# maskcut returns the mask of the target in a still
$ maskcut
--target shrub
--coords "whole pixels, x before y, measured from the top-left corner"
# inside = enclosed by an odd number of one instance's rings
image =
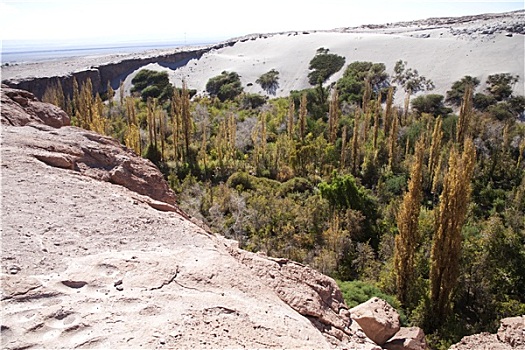
[[[332,75],[338,71],[342,68],[345,62],[345,57],[334,54],[328,53],[329,50],[321,48],[322,49],[318,49],[317,53],[314,57],[310,62],[309,69],[312,70],[308,75],[309,83],[312,85],[316,85],[324,82]]]
[[[417,97],[412,100],[412,106],[419,114],[426,113],[433,115],[435,117],[440,116],[438,115],[444,116],[452,112],[452,109],[444,106],[444,96],[437,94],[429,94],[427,95],[422,95]]]
[[[487,79],[487,90],[496,100],[501,101],[506,99],[510,97],[512,93],[512,85],[518,81],[518,76],[513,76],[508,73],[502,73],[498,74],[489,75]]]
[[[254,181],[253,176],[250,175],[244,172],[237,172],[235,173],[234,173],[229,177],[227,181],[227,185],[232,188],[238,189],[242,191],[255,189],[255,184],[252,182]]]
[[[479,79],[475,77],[468,76],[464,76],[461,80],[454,82],[450,89],[446,93],[446,102],[451,104],[455,106],[460,106],[464,95],[465,89],[467,85],[471,85],[474,90],[480,83]]]
[[[131,92],[137,92],[141,94],[141,100],[146,101],[148,97],[157,98],[161,100],[167,99],[171,97],[173,93],[173,87],[169,80],[168,72],[160,72],[146,69],[142,69],[132,80],[133,88],[132,86]]]
[[[497,103],[496,99],[493,96],[481,93],[476,93],[473,97],[473,107],[480,111],[485,111],[488,107]]]
[[[279,86],[279,72],[274,69],[271,70],[261,75],[256,81],[257,84],[261,85],[262,89],[266,91],[268,93],[272,95],[276,95],[276,91]]]
[[[206,90],[211,96],[219,98],[220,101],[223,102],[227,100],[232,100],[236,97],[243,92],[243,90],[240,79],[239,75],[235,72],[231,72],[223,71],[220,75],[210,78],[206,85]]]
[[[363,95],[365,88],[365,80],[368,79],[372,88],[372,94],[371,98],[375,99],[380,90],[386,99],[386,90],[389,86],[389,76],[386,72],[386,66],[382,63],[375,63],[364,61],[356,61],[349,64],[344,73],[342,78],[336,83],[340,94],[340,100],[352,103],[361,104],[363,99]]]
[[[247,93],[242,96],[242,105],[243,109],[250,109],[248,108],[254,109],[263,105],[266,103],[267,99],[266,97],[259,94],[251,94]]]

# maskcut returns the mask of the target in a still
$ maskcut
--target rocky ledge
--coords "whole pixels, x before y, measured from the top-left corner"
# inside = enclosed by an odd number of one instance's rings
[[[334,280],[308,267],[289,260],[271,258],[239,249],[236,242],[208,232],[189,220],[177,207],[174,194],[153,165],[111,139],[69,125],[69,117],[56,107],[39,102],[28,92],[2,87],[1,179],[2,183],[2,254],[1,258],[2,302],[1,343],[3,349],[70,348],[257,348],[318,349],[329,348],[352,349],[422,349],[426,348],[421,330],[400,328],[398,314],[384,301],[374,299],[356,309],[349,310]]]

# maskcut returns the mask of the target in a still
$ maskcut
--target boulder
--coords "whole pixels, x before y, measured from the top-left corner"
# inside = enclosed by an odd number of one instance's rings
[[[455,344],[448,349],[450,350],[512,350],[512,348],[509,344],[503,343],[498,340],[496,335],[485,332],[479,334],[463,337],[459,343]]]
[[[1,94],[1,102],[2,106],[1,113],[1,120],[2,124],[16,126],[22,126],[32,122],[42,123],[54,128],[58,128],[70,125],[70,118],[64,111],[54,105],[38,101],[32,93],[23,90],[15,89],[2,85]]]
[[[385,301],[379,298],[375,297],[362,304],[350,309],[350,313],[353,320],[359,324],[366,335],[369,338],[377,344],[382,345],[399,331],[400,327],[399,315],[396,310]]]
[[[497,334],[483,333],[463,337],[461,341],[450,348],[452,350],[483,350],[487,349],[494,350],[525,350],[525,316],[519,316],[517,317],[505,318],[500,321],[500,327]]]
[[[510,345],[514,348],[519,347],[525,348],[525,316],[520,316],[516,317],[506,318],[501,320],[499,329],[497,334],[497,338],[501,341]]]
[[[27,126],[31,128],[12,128],[4,133],[15,142],[28,149],[33,157],[49,166],[74,171],[98,180],[105,181],[125,187],[140,195],[149,197],[153,199],[152,203],[158,201],[170,204],[167,206],[157,203],[156,208],[160,210],[175,211],[176,197],[165,181],[162,174],[153,163],[137,155],[131,150],[123,146],[113,139],[93,132],[69,126],[70,120],[66,113],[59,108],[48,103],[39,102],[31,93],[2,86],[1,92],[2,106],[2,124],[9,126]]]
[[[401,327],[399,331],[386,343],[382,347],[387,350],[426,350],[427,346],[425,340],[425,335],[422,329],[418,327]]]

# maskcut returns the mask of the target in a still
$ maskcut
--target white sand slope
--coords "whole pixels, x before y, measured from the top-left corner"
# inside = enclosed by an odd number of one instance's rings
[[[248,36],[240,39],[232,46],[210,51],[198,59],[190,60],[188,64],[176,70],[172,70],[153,64],[143,68],[168,71],[172,83],[180,87],[183,79],[192,88],[203,94],[208,80],[224,71],[233,71],[239,73],[245,92],[266,94],[255,81],[263,74],[272,69],[279,71],[279,86],[275,96],[286,96],[293,90],[299,90],[311,87],[308,82],[309,63],[320,47],[327,48],[330,52],[346,57],[345,67],[331,77],[325,84],[330,84],[340,78],[348,64],[355,61],[368,61],[386,64],[388,74],[393,74],[394,64],[399,60],[407,61],[409,68],[417,69],[420,74],[432,80],[435,85],[434,93],[445,95],[453,83],[468,74],[481,80],[480,92],[485,88],[484,84],[489,74],[506,73],[520,76],[514,87],[514,94],[524,95],[525,62],[524,37],[525,11],[505,14],[485,15],[454,19],[431,19],[421,21],[355,28],[344,28],[331,31],[297,32]],[[126,87],[130,87],[132,78],[138,70],[126,78]],[[396,94],[396,103],[402,102],[403,94]],[[517,34],[515,28],[522,29]]]
[[[520,76],[520,81],[515,87],[515,93],[523,95],[524,59],[524,39],[521,34],[508,37],[504,34],[498,34],[491,37],[483,37],[473,38],[447,35],[447,29],[431,29],[414,37],[407,33],[399,34],[349,33],[321,32],[309,34],[300,34],[296,36],[283,34],[261,39],[238,42],[233,46],[210,52],[198,60],[192,60],[185,66],[170,73],[173,84],[180,85],[182,79],[186,79],[188,86],[204,93],[207,80],[225,70],[238,72],[246,92],[265,93],[255,82],[260,75],[274,68],[280,72],[277,96],[286,96],[292,90],[298,90],[310,87],[307,79],[309,62],[314,56],[317,49],[323,47],[346,58],[345,66],[354,61],[368,61],[385,63],[388,73],[392,74],[395,62],[399,60],[408,61],[408,67],[414,68],[435,83],[435,92],[443,94],[450,88],[451,83],[467,75],[475,76],[484,82],[488,75],[498,73],[509,73]],[[344,68],[329,79],[328,84],[337,80],[343,74]],[[419,37],[429,33],[429,38]]]
[[[343,28],[327,31],[292,32],[271,34],[256,34],[230,40],[233,45],[211,50],[200,58],[191,60],[185,65],[175,70],[153,63],[138,69],[124,80],[128,94],[131,86],[131,80],[139,70],[145,68],[168,71],[172,83],[180,87],[184,78],[189,87],[203,94],[208,80],[224,71],[233,71],[239,73],[245,92],[266,94],[256,82],[258,77],[272,69],[279,71],[279,86],[275,96],[287,96],[291,90],[298,90],[310,87],[307,79],[309,62],[321,47],[346,58],[345,67],[325,83],[329,84],[339,79],[348,64],[355,61],[368,61],[386,64],[388,74],[392,74],[395,62],[399,60],[407,61],[409,68],[417,69],[420,74],[432,80],[435,85],[434,93],[445,94],[454,82],[466,75],[477,77],[482,83],[477,91],[482,91],[487,77],[492,74],[507,73],[520,76],[514,87],[514,94],[524,95],[525,61],[525,10],[502,14],[492,14],[455,18],[440,18],[355,28]],[[25,64],[2,67],[3,79],[64,75],[121,60],[131,56],[122,57],[108,56],[104,57],[90,57]],[[169,53],[161,51],[133,55],[142,57]],[[396,103],[400,103],[404,95],[399,91],[396,95]],[[175,52],[182,49],[177,48],[170,51]]]

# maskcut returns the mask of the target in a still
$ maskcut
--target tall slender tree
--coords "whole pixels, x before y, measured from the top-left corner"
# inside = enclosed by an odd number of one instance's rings
[[[471,188],[470,184],[475,165],[476,152],[472,140],[466,139],[463,149],[463,153],[459,153],[456,149],[451,149],[448,165],[448,172],[444,178],[443,191],[440,198],[439,212],[437,218],[437,226],[433,241],[430,260],[430,301],[432,320],[432,328],[438,329],[449,314],[453,293],[458,281],[462,239],[461,231],[466,217],[470,196]]]
[[[408,187],[408,192],[404,195],[397,219],[398,234],[395,238],[394,259],[394,265],[397,289],[397,296],[401,304],[406,307],[414,305],[413,294],[411,288],[414,284],[415,276],[415,257],[417,246],[419,245],[420,237],[418,230],[418,225],[422,195],[422,175],[424,148],[424,143],[422,139],[417,141]]]
[[[465,139],[468,135],[469,128],[473,113],[472,89],[472,85],[468,85],[465,87],[465,91],[460,109],[457,125],[456,142],[461,145],[463,144]]]
[[[299,130],[301,142],[303,142],[304,144],[306,133],[306,127],[307,107],[307,97],[306,93],[302,93],[300,102],[299,121]]]
[[[339,123],[339,117],[340,111],[339,104],[339,100],[337,88],[334,88],[331,98],[329,106],[329,115],[328,138],[329,142],[333,144],[337,138],[337,135]]]
[[[193,125],[191,117],[190,108],[190,98],[188,89],[185,81],[182,82],[181,101],[181,113],[182,127],[184,139],[185,151],[186,158],[188,159],[189,155],[189,150],[191,141],[191,137],[193,130]]]
[[[291,139],[295,138],[294,137],[294,124],[295,108],[295,104],[293,98],[290,98],[288,113],[287,120],[287,129],[288,137]]]

